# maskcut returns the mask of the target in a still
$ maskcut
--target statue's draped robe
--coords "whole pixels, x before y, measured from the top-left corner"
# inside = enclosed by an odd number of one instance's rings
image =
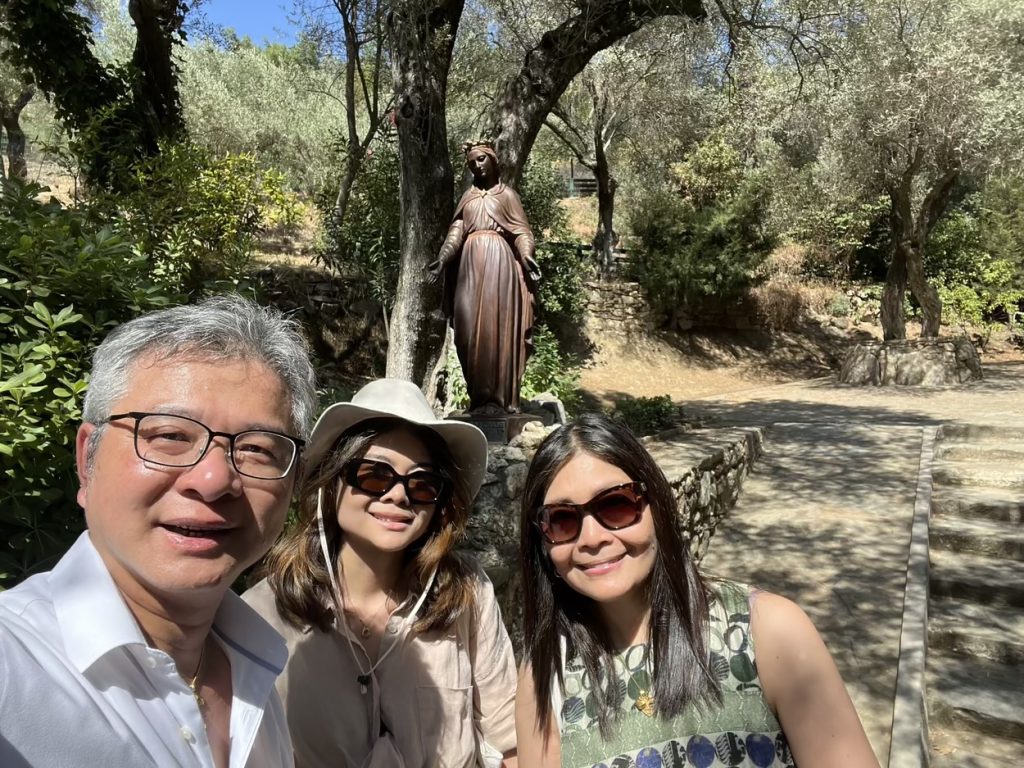
[[[461,253],[450,262],[445,281],[445,311],[452,320],[456,347],[468,389],[471,410],[476,412],[494,405],[505,411],[519,411],[520,386],[531,344],[531,334],[534,318],[534,296],[524,268],[525,258],[534,254],[534,239],[517,193],[501,183],[487,191],[472,186],[459,201],[445,244]]]

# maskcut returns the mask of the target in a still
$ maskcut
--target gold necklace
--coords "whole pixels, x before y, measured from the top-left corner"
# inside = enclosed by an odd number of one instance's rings
[[[645,666],[648,676],[648,688],[642,689],[639,693],[634,702],[634,708],[643,714],[648,717],[653,717],[655,712],[655,700],[650,691],[650,687],[653,682],[651,671],[650,655],[651,651],[649,647],[646,651]]]
[[[198,708],[202,709],[207,704],[201,695],[198,690],[199,677],[203,669],[203,665],[205,658],[205,653],[206,641],[204,641],[195,673],[191,679],[186,681],[189,688]]]
[[[364,620],[357,614],[353,611],[350,611],[351,615],[358,621],[361,627],[359,633],[364,640],[369,638],[371,633],[371,624]],[[368,617],[370,622],[379,615],[383,614],[387,614],[387,610],[389,602],[397,602],[390,592],[385,591],[385,599],[381,609]]]

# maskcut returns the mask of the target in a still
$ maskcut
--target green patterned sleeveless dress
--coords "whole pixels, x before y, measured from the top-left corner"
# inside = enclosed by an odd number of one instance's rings
[[[749,587],[725,581],[713,584],[718,594],[710,609],[710,646],[712,667],[721,687],[723,703],[704,712],[693,706],[669,721],[643,714],[650,687],[647,645],[632,646],[614,658],[623,696],[620,719],[612,739],[604,740],[600,735],[590,694],[590,679],[575,659],[566,664],[561,712],[561,763],[564,768],[771,768],[796,766],[781,727],[765,701],[756,669],[753,641],[750,631]]]

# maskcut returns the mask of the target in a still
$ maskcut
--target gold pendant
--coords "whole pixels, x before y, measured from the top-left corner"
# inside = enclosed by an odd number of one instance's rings
[[[642,691],[636,699],[634,705],[635,708],[647,717],[653,717],[654,713],[654,698],[648,691]]]

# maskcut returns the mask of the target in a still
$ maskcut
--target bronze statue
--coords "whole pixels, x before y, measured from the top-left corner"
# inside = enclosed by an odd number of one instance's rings
[[[466,145],[466,161],[473,177],[473,185],[462,195],[438,258],[427,267],[435,280],[444,273],[444,310],[454,329],[455,344],[467,385],[472,413],[494,414],[520,411],[520,385],[530,351],[535,299],[540,272],[534,257],[536,244],[517,193],[500,181],[497,155],[489,142],[474,142]]]

